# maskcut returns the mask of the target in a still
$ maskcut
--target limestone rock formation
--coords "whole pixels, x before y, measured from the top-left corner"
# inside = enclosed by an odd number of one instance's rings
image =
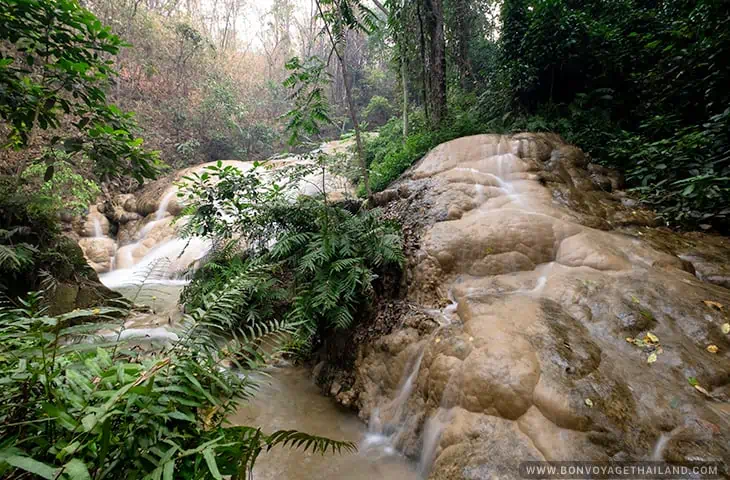
[[[361,415],[406,453],[417,458],[434,479],[519,478],[518,462],[529,460],[598,460],[645,459],[730,461],[730,338],[722,329],[729,320],[730,292],[727,287],[730,247],[726,241],[705,235],[691,243],[670,231],[657,229],[653,213],[641,209],[621,192],[622,178],[611,171],[589,164],[583,152],[552,135],[521,134],[513,136],[481,135],[454,140],[437,147],[415,165],[388,191],[373,199],[412,231],[406,280],[408,309],[395,331],[359,347],[352,389],[338,393],[356,405]],[[717,354],[707,351],[709,344],[719,347]]]
[[[88,214],[82,219],[70,219],[66,228],[68,235],[78,241],[89,263],[96,272],[102,274],[131,268],[145,262],[163,258],[167,258],[166,274],[173,275],[196,263],[208,251],[209,243],[200,239],[189,241],[180,239],[178,234],[185,221],[172,221],[182,211],[183,205],[178,197],[179,185],[185,177],[195,173],[200,173],[206,168],[219,162],[210,162],[174,172],[147,185],[134,194],[120,194],[99,205],[92,206]],[[326,172],[324,179],[324,184],[330,199],[336,201],[353,195],[353,188],[345,178]],[[322,178],[316,174],[305,178],[298,186],[296,193],[306,195],[317,195],[322,184]],[[267,169],[274,170],[292,164],[311,164],[312,160],[306,157],[293,156],[269,161]],[[322,150],[329,153],[343,153],[351,141],[341,141],[323,145]],[[232,166],[244,171],[252,168],[253,162],[228,160],[220,162],[224,166]],[[127,277],[133,276],[135,272],[127,272]]]

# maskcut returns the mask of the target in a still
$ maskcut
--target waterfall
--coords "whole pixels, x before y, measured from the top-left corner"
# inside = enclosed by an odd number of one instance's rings
[[[386,454],[394,454],[404,431],[404,419],[405,408],[413,390],[420,370],[420,366],[429,341],[424,341],[418,350],[416,357],[410,362],[409,367],[405,369],[394,398],[384,406],[374,409],[371,415],[368,432],[365,438],[363,446],[365,450],[375,446],[381,447]]]
[[[166,216],[170,201],[177,195],[177,190],[173,189],[166,193],[161,200],[158,208],[155,215],[155,220],[160,220]]]
[[[418,473],[421,478],[427,478],[433,462],[435,458],[436,452],[440,443],[441,435],[450,422],[451,418],[452,410],[443,407],[439,407],[435,414],[429,418],[426,422],[422,436],[423,440],[423,444],[418,464]]]
[[[94,237],[104,237],[103,229],[100,221],[97,217],[93,219],[94,233]]]

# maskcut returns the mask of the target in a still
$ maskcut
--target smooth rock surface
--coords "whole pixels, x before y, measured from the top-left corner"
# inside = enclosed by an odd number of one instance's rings
[[[407,298],[414,310],[427,311],[440,323],[455,322],[442,327],[417,328],[405,317],[402,328],[360,347],[354,373],[354,385],[346,397],[358,407],[361,418],[397,429],[396,447],[417,458],[430,450],[427,469],[433,479],[486,478],[520,478],[516,465],[523,460],[603,460],[663,458],[674,461],[703,460],[730,461],[730,337],[721,331],[730,309],[730,290],[726,289],[728,242],[697,235],[690,246],[675,233],[655,229],[654,215],[625,200],[620,176],[602,167],[588,165],[584,153],[553,135],[524,134],[512,136],[482,135],[458,139],[438,146],[412,168],[379,200],[386,210],[416,232],[406,274]],[[658,338],[658,344],[637,346],[628,339],[645,339],[649,331]],[[415,383],[401,406],[398,400],[410,375]],[[689,379],[696,379],[709,396],[692,387]],[[707,352],[707,345],[717,345],[718,353]],[[661,449],[657,455],[654,448],[663,437]]]

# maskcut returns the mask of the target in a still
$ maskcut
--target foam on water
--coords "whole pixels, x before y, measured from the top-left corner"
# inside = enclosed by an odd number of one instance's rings
[[[107,287],[114,289],[139,283],[140,279],[145,279],[145,283],[154,283],[169,285],[183,285],[188,281],[174,277],[177,273],[191,263],[198,261],[207,254],[211,247],[211,241],[197,238],[189,239],[175,238],[156,247],[132,267],[119,269],[100,275],[100,279]],[[165,268],[159,268],[163,261],[169,265]],[[150,276],[150,269],[156,270]],[[132,256],[130,248],[128,254]]]

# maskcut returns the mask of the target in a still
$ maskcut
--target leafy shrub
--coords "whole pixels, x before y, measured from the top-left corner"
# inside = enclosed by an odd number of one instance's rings
[[[197,270],[191,282],[184,289],[180,299],[188,311],[203,308],[205,299],[210,295],[224,290],[236,279],[245,279],[245,283],[238,281],[238,295],[235,299],[235,304],[230,310],[237,326],[253,326],[273,321],[282,310],[282,304],[287,300],[287,293],[282,281],[277,277],[278,269],[271,265],[256,265],[253,261],[234,254],[229,254],[224,250],[215,252],[213,257],[206,262],[204,266]]]
[[[21,176],[26,183],[24,189],[34,192],[29,198],[29,209],[38,213],[45,209],[49,215],[58,214],[61,210],[65,210],[69,213],[78,215],[84,212],[100,192],[99,185],[76,172],[84,167],[84,159],[76,163],[76,170],[68,163],[69,155],[62,151],[48,150],[39,160],[26,168]]]
[[[0,370],[4,383],[0,398],[0,474],[4,479],[22,478],[28,474],[47,479],[160,478],[203,479],[230,475],[235,479],[247,479],[260,451],[278,444],[323,452],[355,449],[351,443],[334,441],[293,431],[280,431],[268,436],[254,427],[224,427],[223,422],[241,400],[249,397],[253,387],[248,376],[237,374],[256,367],[261,356],[255,345],[256,340],[286,332],[286,326],[274,323],[261,324],[230,342],[226,326],[241,278],[235,278],[229,287],[205,298],[204,307],[186,315],[180,337],[169,347],[143,354],[118,341],[94,344],[81,341],[97,335],[104,328],[123,328],[114,318],[123,312],[113,308],[75,311],[58,317],[49,317],[44,312],[40,295],[32,294],[17,308],[0,309]],[[240,372],[221,368],[222,361],[232,362]]]
[[[310,232],[286,232],[278,240],[271,250],[271,259],[283,262],[294,274],[294,292],[293,305],[289,317],[293,324],[303,323],[310,329],[344,329],[350,327],[354,320],[354,315],[369,299],[376,272],[389,265],[400,266],[404,260],[401,238],[394,224],[381,221],[379,209],[353,213],[342,208],[325,204],[313,199],[302,198],[299,203],[313,203],[316,216]]]
[[[238,311],[243,324],[255,323],[262,318],[283,316],[299,328],[304,343],[312,334],[332,328],[345,328],[351,325],[358,310],[368,303],[373,281],[384,268],[400,265],[403,261],[402,242],[397,226],[382,220],[378,210],[353,212],[341,205],[328,203],[326,194],[319,198],[296,196],[297,184],[322,168],[322,164],[317,163],[263,173],[258,165],[244,173],[233,167],[212,166],[201,174],[189,176],[181,194],[191,203],[182,213],[193,215],[185,229],[188,234],[229,240],[207,266],[197,272],[191,285],[186,289],[185,298],[194,300],[207,292],[216,292],[229,283],[228,277],[244,272],[251,277],[251,288],[238,298]]]
[[[386,98],[375,94],[370,100],[363,112],[363,117],[369,122],[374,123],[379,125],[385,123],[389,117],[390,118],[393,113],[393,107]]]

